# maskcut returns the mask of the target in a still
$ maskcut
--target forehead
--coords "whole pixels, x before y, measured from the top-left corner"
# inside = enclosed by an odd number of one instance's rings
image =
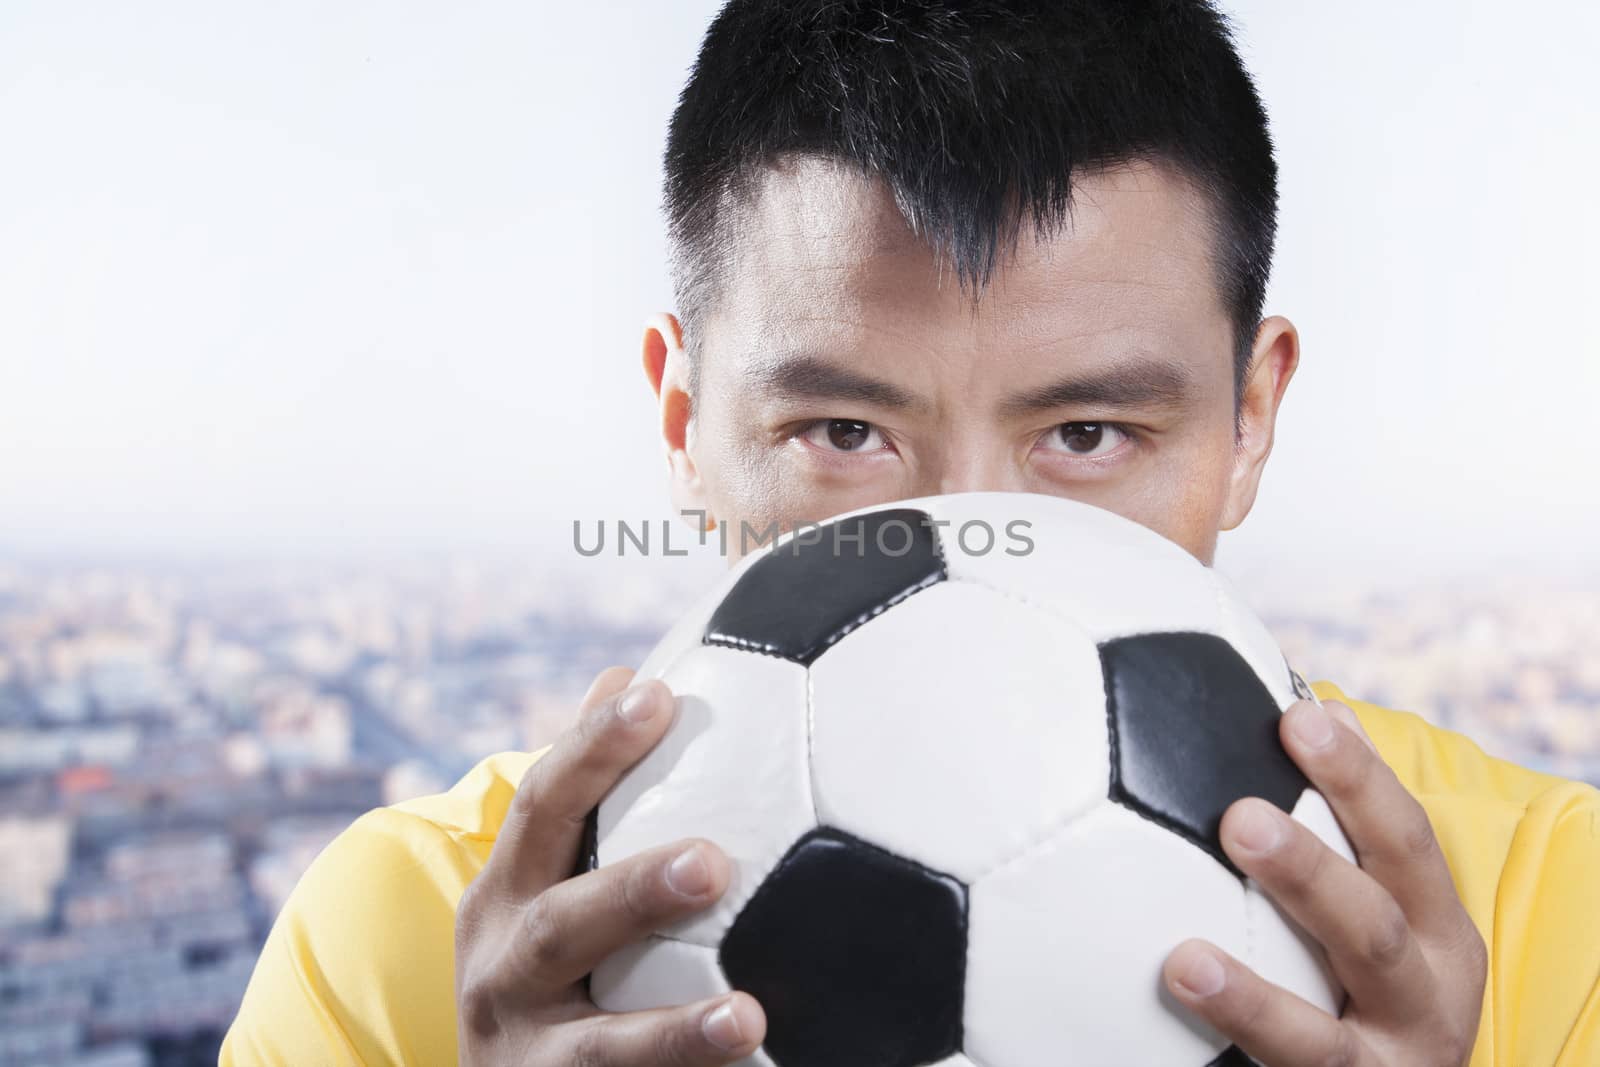
[[[746,347],[802,338],[838,346],[876,332],[926,340],[936,333],[939,347],[1015,351],[1029,347],[1130,342],[1146,348],[1211,342],[1230,333],[1215,278],[1212,217],[1206,197],[1170,168],[1141,161],[1074,176],[1072,208],[1056,232],[1039,236],[1025,217],[1014,248],[1001,250],[995,273],[977,301],[958,284],[953,267],[908,225],[887,184],[839,161],[800,155],[768,166],[735,212],[733,244],[719,298],[706,317],[707,349],[722,349],[727,341]]]

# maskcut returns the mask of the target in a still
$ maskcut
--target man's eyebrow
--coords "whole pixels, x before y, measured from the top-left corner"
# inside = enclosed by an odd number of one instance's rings
[[[923,399],[900,387],[835,363],[810,352],[763,359],[751,373],[757,387],[789,399],[848,400],[896,410],[924,409],[928,406]]]
[[[1001,401],[1001,413],[1011,417],[1071,406],[1126,408],[1155,406],[1177,408],[1192,403],[1192,373],[1182,364],[1167,360],[1139,358],[1099,371],[1067,377],[1046,385],[1013,393]]]

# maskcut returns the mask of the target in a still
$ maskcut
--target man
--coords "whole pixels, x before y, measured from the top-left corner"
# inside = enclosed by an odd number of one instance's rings
[[[1250,512],[1300,346],[1292,324],[1261,313],[1275,230],[1276,170],[1264,112],[1219,15],[1201,0],[732,0],[711,27],[671,125],[665,185],[680,313],[650,319],[642,348],[677,503],[709,525],[808,521],[879,501],[980,488],[1068,495],[1132,517],[1211,563],[1217,536]],[[765,1016],[748,994],[642,1013],[599,1014],[581,983],[599,958],[715,901],[730,873],[714,841],[685,842],[572,878],[585,813],[668,728],[672,701],[664,686],[616,667],[597,678],[572,729],[542,753],[493,755],[447,793],[367,814],[319,857],[279,917],[223,1051],[223,1063],[731,1064],[760,1045]],[[1600,794],[1490,758],[1464,738],[1317,685],[1327,710],[1302,700],[1282,718],[1284,748],[1331,802],[1361,861],[1352,866],[1259,799],[1238,801],[1221,826],[1227,853],[1321,943],[1350,997],[1339,1019],[1299,1001],[1203,941],[1176,945],[1160,976],[1175,999],[1269,1067],[1572,1066],[1600,1061]]]

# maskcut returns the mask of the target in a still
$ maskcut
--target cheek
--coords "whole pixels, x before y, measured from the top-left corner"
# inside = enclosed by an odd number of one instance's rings
[[[741,517],[758,527],[764,527],[776,520],[785,531],[798,524],[821,520],[839,513],[895,499],[900,494],[877,486],[856,484],[845,486],[830,484],[830,480],[816,478],[796,469],[799,465],[773,458],[770,453],[765,457],[744,457],[727,468],[729,475],[716,488],[715,495],[721,514]]]
[[[769,440],[752,439],[736,445],[719,447],[705,476],[708,502],[713,514],[730,523],[730,536],[738,536],[740,522],[748,523],[752,530],[766,530],[774,521],[784,532],[804,523],[819,521],[841,513],[906,497],[905,487],[887,463],[873,476],[844,476],[808,462],[792,445],[775,445]]]
[[[1180,545],[1201,560],[1209,563],[1228,496],[1231,470],[1231,436],[1223,443],[1207,440],[1169,441],[1161,452],[1130,475],[1100,484],[1087,484],[1069,494],[1074,498],[1110,510],[1142,524]]]
[[[807,479],[797,476],[786,446],[775,444],[761,428],[728,421],[707,434],[703,458],[697,460],[712,513],[735,527],[742,521],[762,530],[775,520],[785,529],[812,516],[814,490]]]
[[[1229,495],[1232,467],[1232,435],[1225,439],[1174,457],[1172,467],[1152,483],[1148,495],[1149,519],[1139,519],[1205,562],[1210,562]]]
[[[769,454],[770,448],[760,443],[724,435],[718,438],[701,469],[710,505],[714,513],[726,521],[769,521],[781,509],[784,492],[784,480]]]
[[[736,533],[741,520],[756,530],[763,530],[776,521],[782,529],[904,496],[904,487],[890,464],[851,474],[808,459],[793,442],[774,441],[771,429],[742,412],[750,405],[708,393],[699,414],[699,432],[691,449],[709,510]]]

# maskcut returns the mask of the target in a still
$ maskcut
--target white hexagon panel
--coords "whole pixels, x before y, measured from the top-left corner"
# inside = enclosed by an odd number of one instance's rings
[[[1143,526],[1092,505],[1038,494],[966,493],[920,501],[938,524],[951,580],[977,582],[1060,613],[1096,641],[1160,631],[1218,633],[1220,622],[1217,591],[1205,569],[1184,549]],[[994,546],[987,552],[985,528],[994,532]]]
[[[1108,795],[1108,747],[1100,660],[1093,641],[1062,620],[983,586],[947,581],[921,591],[824,652],[810,667],[811,760],[818,819],[968,882],[1028,846],[1042,830],[1087,810]],[[973,637],[982,634],[984,655],[973,658]],[[955,673],[944,668],[957,660],[971,667]]]
[[[815,825],[808,773],[805,670],[785,660],[701,645],[681,654],[660,675],[675,694],[675,719],[660,742],[614,788],[598,812],[598,862],[602,864],[686,837],[707,837],[726,853],[733,864],[729,886],[721,899],[708,910],[663,930],[668,937],[714,947],[746,900],[797,837]]]

